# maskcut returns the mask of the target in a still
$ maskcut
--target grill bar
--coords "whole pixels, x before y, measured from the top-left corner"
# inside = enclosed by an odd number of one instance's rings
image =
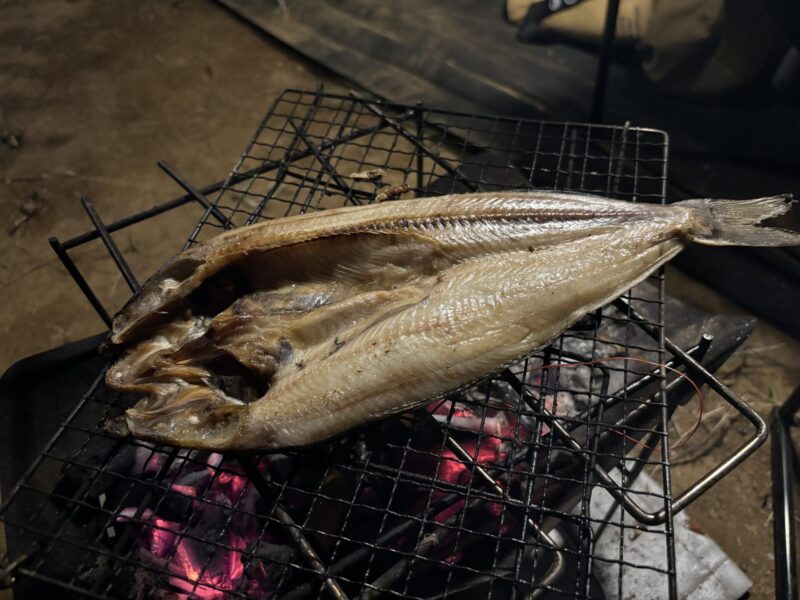
[[[224,228],[229,229],[234,225],[220,212],[218,208],[210,204],[203,193],[194,187],[184,178],[177,173],[175,169],[162,160],[157,162],[157,166],[182,188],[186,191],[186,193],[202,205],[222,224]]]
[[[81,291],[94,309],[109,329],[112,323],[111,317],[69,255],[64,245],[56,237],[51,237],[48,241],[56,254]]]
[[[600,564],[611,568],[618,592],[627,588],[626,569],[658,576],[671,597],[676,593],[671,517],[731,468],[759,443],[759,434],[708,477],[674,499],[670,491],[666,423],[678,404],[686,402],[685,383],[667,379],[665,369],[637,370],[627,363],[579,365],[606,356],[628,354],[684,369],[713,387],[714,378],[697,363],[705,351],[701,344],[685,353],[664,337],[663,275],[656,275],[651,289],[637,288],[616,305],[597,312],[545,350],[505,372],[422,411],[357,432],[315,451],[235,458],[186,452],[113,438],[96,423],[121,413],[132,401],[104,389],[100,375],[0,510],[8,531],[25,532],[33,545],[12,557],[17,573],[95,597],[119,597],[131,593],[132,580],[145,577],[153,589],[244,597],[249,595],[437,598],[468,590],[490,597],[587,597]],[[286,91],[272,106],[231,173],[224,181],[197,189],[164,164],[159,164],[188,194],[106,226],[93,210],[94,230],[53,246],[96,310],[110,322],[107,312],[67,254],[68,249],[100,237],[130,285],[138,283],[108,234],[194,200],[204,211],[186,245],[226,228],[290,214],[374,201],[379,185],[411,184],[418,197],[458,191],[533,187],[601,193],[637,201],[664,202],[666,140],[662,133],[641,128],[524,121],[399,106],[318,91]],[[621,512],[593,515],[592,496],[600,488],[612,494],[630,514],[650,519],[662,547],[664,561],[639,565],[627,559],[621,545],[618,556],[597,556],[597,540],[607,525],[629,528]],[[630,485],[648,464],[662,473],[663,493],[637,493]],[[68,546],[79,562],[59,575],[51,559]],[[388,173],[381,183],[352,180],[343,175],[376,168]],[[63,471],[53,484],[41,483],[39,474],[56,466]],[[71,523],[93,515],[86,540]],[[638,452],[628,438],[645,442],[649,450]],[[82,483],[69,489],[72,476]]]
[[[332,578],[325,576],[326,568],[309,542],[303,535],[300,529],[286,510],[278,504],[274,511],[276,516],[284,525],[313,569],[319,574],[324,576],[324,585],[337,600],[349,600],[347,596],[337,582]],[[264,497],[270,497],[270,492],[266,487],[262,476],[252,461],[245,457],[240,457],[238,461],[248,478]]]
[[[365,102],[364,107],[376,116],[381,118],[389,127],[411,143],[419,153],[419,157],[426,157],[434,161],[445,170],[446,173],[454,177],[457,181],[465,186],[469,191],[478,191],[479,187],[461,174],[458,168],[452,166],[435,153],[430,151],[420,140],[420,139],[409,134],[403,126],[395,120],[386,116],[383,111],[370,102]],[[351,91],[351,95],[358,97],[355,93]],[[418,129],[419,127],[419,117],[418,119]]]
[[[86,197],[82,197],[81,202],[84,208],[94,225],[100,237],[119,270],[134,295],[140,291],[140,286],[130,268],[109,233],[105,225],[90,200]]]

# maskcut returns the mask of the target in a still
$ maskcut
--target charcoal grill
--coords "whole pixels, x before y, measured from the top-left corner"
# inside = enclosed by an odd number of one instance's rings
[[[105,389],[101,371],[51,441],[8,496],[0,512],[9,540],[9,555],[0,565],[1,580],[46,582],[82,597],[177,597],[450,598],[625,597],[643,572],[670,598],[677,595],[672,518],[752,452],[767,437],[764,421],[701,365],[708,339],[684,351],[664,335],[664,276],[659,272],[611,305],[587,317],[550,346],[505,371],[423,409],[369,426],[314,448],[277,455],[218,456],[120,439],[103,429],[102,422],[120,414],[136,399]],[[504,119],[389,104],[319,91],[287,90],[275,101],[228,178],[197,190],[166,164],[159,164],[187,193],[151,210],[105,225],[88,200],[82,200],[95,228],[71,240],[50,243],[106,325],[109,314],[68,255],[71,248],[100,239],[134,293],[140,286],[110,234],[184,204],[196,202],[203,213],[185,245],[193,245],[227,228],[314,210],[371,203],[381,196],[415,197],[457,192],[528,188],[582,191],[635,201],[664,203],[668,145],[665,133],[645,128]],[[754,432],[739,450],[688,489],[674,494],[670,483],[668,422],[673,412],[692,397],[691,388],[664,365],[686,371],[699,383],[705,383],[751,422]],[[626,554],[627,535],[647,530],[656,540],[651,563],[634,562]],[[645,468],[655,476],[655,488],[633,485]],[[597,541],[613,529],[623,533],[611,550]],[[601,512],[593,502],[601,492],[614,500]],[[381,176],[354,176],[378,168]]]

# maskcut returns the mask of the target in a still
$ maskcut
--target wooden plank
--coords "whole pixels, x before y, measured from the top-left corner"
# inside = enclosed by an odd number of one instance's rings
[[[500,113],[511,116],[540,117],[546,115],[570,118],[587,111],[590,92],[588,76],[593,70],[593,58],[568,48],[568,53],[581,68],[569,68],[561,61],[552,60],[549,49],[520,45],[513,37],[514,29],[503,24],[495,10],[490,10],[486,16],[487,34],[475,31],[475,21],[448,17],[448,12],[436,3],[409,0],[396,15],[386,10],[377,11],[369,2],[352,0],[335,3],[298,0],[291,2],[288,16],[275,7],[267,8],[253,0],[221,0],[224,4],[280,40],[327,67],[379,95],[396,102],[412,103],[420,99],[427,104],[458,110]],[[486,2],[464,2],[460,10],[487,13]],[[503,25],[504,35],[497,32],[497,24]],[[532,73],[531,81],[525,76],[519,73]]]
[[[377,95],[396,102],[411,103],[421,100],[428,105],[464,111],[561,120],[586,120],[597,60],[590,52],[566,46],[523,45],[515,39],[515,29],[503,21],[498,4],[477,0],[405,0],[402,4],[357,0],[293,0],[287,3],[289,14],[282,13],[277,4],[266,4],[260,0],[219,0],[222,4],[286,44]],[[670,131],[673,145],[695,153],[755,159],[786,165],[800,164],[800,151],[795,141],[800,138],[800,110],[797,106],[747,103],[722,107],[690,102],[661,93],[635,68],[615,63],[611,71],[608,90],[606,121],[614,123],[631,122]]]

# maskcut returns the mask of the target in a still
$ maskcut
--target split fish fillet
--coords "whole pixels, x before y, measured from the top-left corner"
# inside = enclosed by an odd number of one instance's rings
[[[786,196],[746,200],[690,200],[666,206],[618,201],[581,194],[521,191],[447,196],[332,210],[275,220],[229,231],[178,254],[153,276],[115,318],[109,342],[124,352],[105,377],[111,388],[145,395],[117,426],[139,438],[186,447],[219,450],[278,449],[310,445],[376,419],[416,407],[511,364],[547,344],[584,315],[618,297],[693,242],[710,245],[782,246],[800,244],[800,234],[756,224],[787,211],[792,201]]]

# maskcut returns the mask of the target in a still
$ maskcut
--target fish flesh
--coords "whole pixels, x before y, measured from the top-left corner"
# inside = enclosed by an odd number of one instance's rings
[[[278,219],[229,231],[187,249],[170,260],[115,317],[109,341],[122,355],[105,376],[110,388],[144,395],[115,427],[138,438],[185,447],[218,450],[279,449],[311,445],[373,420],[414,408],[504,368],[547,344],[580,318],[624,293],[690,244],[772,246],[800,244],[800,233],[756,225],[789,209],[790,195],[748,200],[689,200],[669,205],[624,202],[585,194],[532,191],[514,191],[444,196],[337,209]]]

